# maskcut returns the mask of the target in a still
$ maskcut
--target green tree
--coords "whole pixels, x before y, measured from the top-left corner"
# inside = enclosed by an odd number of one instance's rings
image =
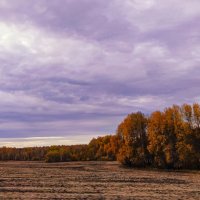
[[[48,162],[60,162],[61,161],[60,158],[60,154],[58,150],[51,150],[47,152],[45,161]]]

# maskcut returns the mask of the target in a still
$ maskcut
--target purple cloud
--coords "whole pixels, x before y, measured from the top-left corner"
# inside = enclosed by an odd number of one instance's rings
[[[148,113],[156,109],[161,109],[172,104],[199,102],[200,98],[199,90],[200,80],[199,76],[200,48],[199,26],[200,12],[200,2],[196,0],[170,0],[165,2],[157,0],[148,0],[144,1],[136,0],[113,0],[109,1],[101,0],[55,0],[49,1],[17,0],[13,2],[5,0],[0,0],[0,125],[0,138],[55,137],[69,137],[83,135],[87,137],[115,132],[117,125],[126,114],[139,110]],[[2,144],[8,144],[4,139]]]

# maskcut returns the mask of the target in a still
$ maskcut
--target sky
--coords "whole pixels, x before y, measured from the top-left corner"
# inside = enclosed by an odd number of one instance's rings
[[[72,144],[87,143],[91,138],[103,135],[115,133],[117,126],[128,113],[141,111],[147,114],[155,110],[160,110],[173,104],[200,102],[200,0],[194,0],[69,0],[0,0],[0,146],[14,146],[18,147],[50,145],[55,144]]]

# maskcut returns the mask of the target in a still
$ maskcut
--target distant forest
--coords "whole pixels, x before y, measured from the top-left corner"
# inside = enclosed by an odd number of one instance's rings
[[[162,111],[155,111],[149,117],[140,112],[129,114],[119,125],[115,135],[109,135],[92,139],[87,145],[56,146],[46,147],[13,148],[4,147],[0,148],[0,160],[3,161],[11,160],[24,161],[34,161],[32,160],[51,162],[82,161],[98,160],[105,161],[113,161],[117,160],[124,165],[132,167],[151,167],[173,169],[200,169],[200,105],[196,103],[192,105],[185,104],[181,106],[174,105]]]

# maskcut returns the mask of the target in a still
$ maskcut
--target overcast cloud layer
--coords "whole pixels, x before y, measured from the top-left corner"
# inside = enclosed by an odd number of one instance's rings
[[[20,140],[11,139],[7,142],[5,138],[23,138],[43,137],[52,144],[52,137],[58,145],[64,136],[63,143],[67,143],[67,138],[76,137],[76,143],[83,141],[83,136],[88,139],[94,136],[115,132],[117,125],[126,114],[139,110],[148,113],[156,109],[162,109],[167,106],[174,104],[200,102],[200,0],[194,0],[68,0],[0,0],[0,139],[0,145],[8,145],[11,140],[12,146]],[[34,144],[38,144],[38,139],[34,139]]]

